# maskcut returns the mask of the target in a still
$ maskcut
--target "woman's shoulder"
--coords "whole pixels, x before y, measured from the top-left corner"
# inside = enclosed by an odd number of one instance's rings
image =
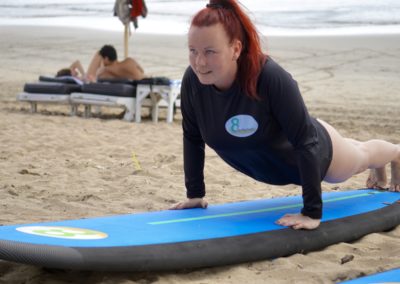
[[[258,89],[259,93],[264,95],[271,99],[277,96],[280,97],[282,92],[287,93],[292,93],[288,90],[293,90],[294,86],[297,90],[297,83],[289,73],[280,65],[276,61],[269,56],[263,67],[258,81]]]
[[[281,76],[287,76],[289,73],[279,64],[271,57],[269,55],[265,62],[262,69],[262,75],[263,75],[270,78],[272,77],[273,78]]]
[[[266,84],[270,86],[272,85],[292,82],[294,80],[289,72],[288,72],[279,64],[273,59],[270,57],[268,57],[262,68],[261,73],[259,79],[259,83],[262,84]]]

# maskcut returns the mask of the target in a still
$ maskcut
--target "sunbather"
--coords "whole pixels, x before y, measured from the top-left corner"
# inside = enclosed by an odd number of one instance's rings
[[[85,72],[83,67],[80,61],[79,60],[75,60],[70,66],[71,67],[61,69],[56,73],[56,77],[68,76],[72,76],[77,78],[80,80],[84,81],[85,79]]]
[[[112,79],[119,78],[135,80],[140,80],[145,77],[143,68],[132,58],[129,57],[121,61],[117,61],[117,53],[114,47],[110,45],[104,45],[99,51],[95,53],[86,73],[78,59],[72,63],[70,67],[59,70],[56,75],[57,77],[64,76],[73,76],[85,82],[94,82],[98,79]]]

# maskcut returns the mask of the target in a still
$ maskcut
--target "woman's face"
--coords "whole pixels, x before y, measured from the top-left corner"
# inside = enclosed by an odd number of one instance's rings
[[[237,71],[237,59],[239,58],[242,47],[241,42],[237,40],[230,42],[228,37],[221,23],[207,27],[202,27],[192,26],[189,31],[188,39],[189,55],[190,64],[202,84],[213,85],[222,91],[229,89],[236,77]]]

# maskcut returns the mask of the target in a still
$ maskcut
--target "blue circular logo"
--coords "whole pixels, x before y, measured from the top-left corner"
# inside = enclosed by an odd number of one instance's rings
[[[236,137],[247,137],[252,135],[256,132],[258,128],[258,124],[257,122],[252,116],[248,115],[236,115],[228,120],[225,125],[226,131],[230,134]]]

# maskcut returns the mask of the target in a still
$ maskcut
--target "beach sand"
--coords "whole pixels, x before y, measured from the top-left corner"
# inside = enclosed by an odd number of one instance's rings
[[[51,75],[74,60],[79,58],[84,66],[88,64],[94,51],[106,43],[114,44],[122,56],[123,33],[76,29],[41,27],[22,27],[2,26],[0,30],[0,84],[0,224],[26,223],[70,219],[166,209],[172,204],[185,198],[183,178],[181,117],[178,111],[172,124],[165,124],[165,113],[161,111],[161,121],[155,125],[146,115],[140,125],[119,120],[120,109],[104,109],[104,113],[89,119],[82,118],[82,108],[76,117],[71,117],[67,106],[39,105],[37,114],[30,113],[28,104],[15,101],[16,94],[22,90],[24,83],[36,81],[39,75]],[[298,82],[311,114],[329,122],[344,135],[360,140],[380,138],[400,144],[400,36],[345,36],[341,37],[271,37],[263,40],[268,53],[291,73]],[[249,283],[332,283],[400,266],[400,227],[387,232],[372,234],[352,243],[340,243],[315,252],[251,263],[213,268],[157,273],[111,273],[50,270],[32,266],[0,261],[0,283]],[[228,166],[211,150],[207,148],[205,171],[208,201],[212,204],[300,194],[300,187],[292,185],[280,187],[259,183],[237,172]],[[188,63],[185,36],[163,36],[134,34],[130,40],[130,54],[140,62],[147,74],[180,79]],[[363,173],[342,184],[323,184],[323,191],[356,189],[364,187],[367,174]],[[349,254],[355,257],[352,261],[341,264],[341,259]],[[140,172],[132,159],[133,152],[141,164]]]

